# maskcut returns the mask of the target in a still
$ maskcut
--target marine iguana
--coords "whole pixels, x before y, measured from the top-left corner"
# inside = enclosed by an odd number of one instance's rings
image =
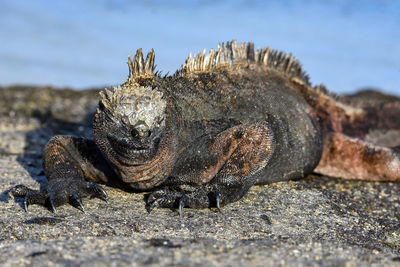
[[[107,194],[97,183],[107,183],[126,188],[151,192],[147,200],[147,208],[149,212],[156,207],[178,207],[181,214],[183,207],[198,208],[219,207],[241,199],[252,185],[301,178],[313,172],[336,177],[377,181],[400,181],[400,147],[388,147],[366,141],[370,129],[391,129],[400,133],[400,103],[363,108],[341,102],[321,85],[313,87],[298,61],[290,54],[267,48],[255,50],[252,43],[237,43],[233,41],[220,45],[206,55],[205,51],[189,57],[175,74],[163,76],[155,70],[154,51],[149,52],[145,61],[141,49],[137,50],[134,59],[128,58],[129,75],[125,83],[100,93],[101,97],[93,122],[93,140],[69,136],[54,136],[44,149],[43,165],[48,181],[47,187],[40,191],[30,189],[21,184],[12,189],[13,194],[24,198],[25,211],[31,203],[48,206],[56,213],[56,207],[69,202],[84,211],[81,197],[92,196],[107,200]],[[397,135],[396,145],[400,144],[400,134]]]

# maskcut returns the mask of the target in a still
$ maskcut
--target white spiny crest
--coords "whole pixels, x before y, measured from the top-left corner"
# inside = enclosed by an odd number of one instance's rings
[[[308,77],[302,69],[300,63],[292,55],[272,49],[270,47],[254,50],[254,43],[238,43],[234,40],[230,42],[219,44],[217,50],[211,50],[206,56],[206,50],[194,55],[190,54],[183,65],[181,67],[175,74],[175,76],[184,76],[201,72],[205,72],[221,68],[239,65],[254,64],[267,67],[278,70],[282,72],[290,77],[294,77],[308,84]]]
[[[141,133],[156,127],[160,127],[164,126],[164,119],[166,106],[167,104],[161,91],[150,87],[145,87],[137,85],[121,85],[123,86],[113,87],[112,91],[106,89],[100,93],[101,98],[101,102],[106,109],[114,118],[118,119],[128,126],[133,126]]]
[[[127,83],[135,83],[137,78],[150,78],[154,76],[155,64],[154,65],[155,56],[154,49],[151,50],[147,55],[146,60],[144,60],[143,55],[142,48],[138,49],[133,59],[133,61],[128,55],[128,60],[129,74],[127,79]]]

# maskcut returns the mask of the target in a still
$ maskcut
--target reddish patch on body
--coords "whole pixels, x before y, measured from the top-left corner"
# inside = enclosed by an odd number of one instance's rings
[[[216,164],[208,167],[200,174],[200,179],[196,182],[199,184],[203,184],[208,182],[218,175],[219,179],[246,179],[250,175],[252,175],[264,168],[272,154],[274,149],[273,135],[271,130],[264,125],[258,124],[244,124],[235,126],[221,133],[211,145],[210,150],[217,158]]]

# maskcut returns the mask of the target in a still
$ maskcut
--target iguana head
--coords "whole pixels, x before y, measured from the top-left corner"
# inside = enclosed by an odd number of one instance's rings
[[[167,103],[161,91],[156,88],[148,87],[144,87],[137,84],[125,84],[109,90],[107,89],[100,93],[101,97],[98,109],[95,116],[94,129],[94,134],[96,142],[102,151],[110,159],[118,160],[119,162],[124,164],[133,165],[145,163],[153,158],[156,152],[165,127],[165,112]]]

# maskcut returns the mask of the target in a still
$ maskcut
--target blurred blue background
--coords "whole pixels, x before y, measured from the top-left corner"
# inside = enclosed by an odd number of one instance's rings
[[[180,1],[155,0],[141,1],[106,0],[32,1],[0,0],[0,85],[22,84],[47,85],[80,89],[115,85],[124,82],[127,74],[127,56],[134,54],[137,48],[142,47],[145,52],[155,48],[157,69],[172,73],[182,64],[189,53],[217,47],[218,42],[233,40],[254,42],[256,47],[269,46],[295,54],[309,75],[313,84],[323,83],[332,91],[339,93],[350,93],[362,88],[379,88],[385,92],[400,95],[400,0],[343,0],[259,1],[255,0],[217,1],[206,0]]]

